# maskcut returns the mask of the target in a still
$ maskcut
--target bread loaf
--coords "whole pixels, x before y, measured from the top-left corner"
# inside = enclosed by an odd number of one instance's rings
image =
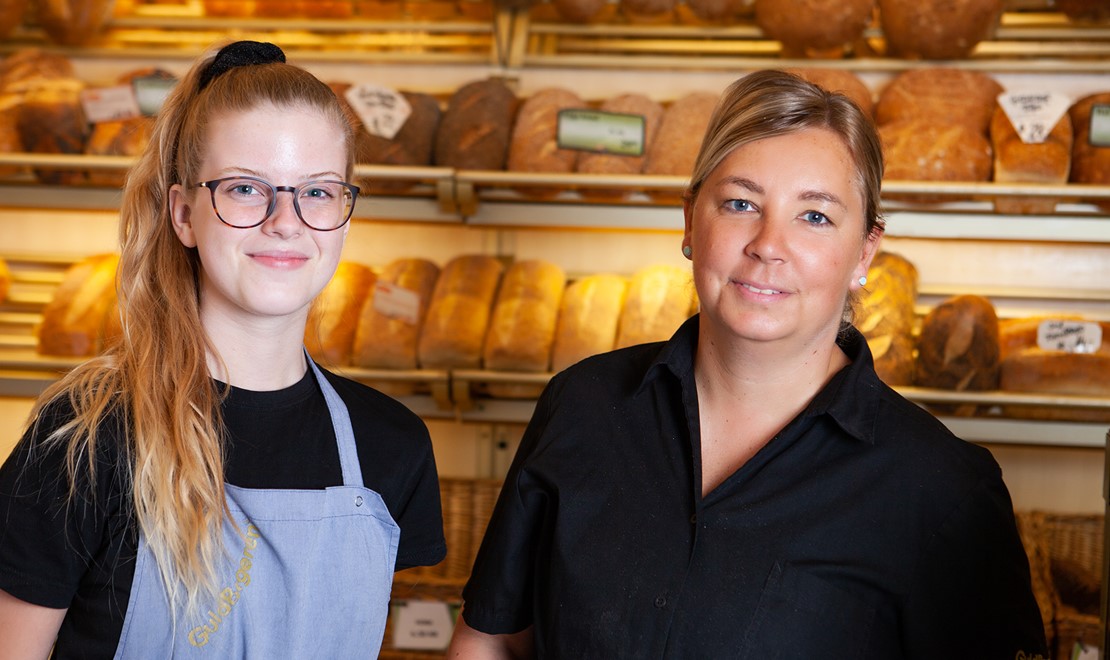
[[[18,129],[18,104],[22,101],[17,95],[0,93],[0,153],[18,153],[24,151]],[[0,166],[0,178],[15,176],[25,170],[25,168],[13,165],[14,166]]]
[[[505,273],[497,297],[483,347],[483,362],[486,369],[500,371],[545,372],[549,370],[558,314],[566,280],[563,270],[555,264],[544,260],[526,260],[513,263]],[[490,395],[505,398],[530,398],[538,396],[543,386],[506,383],[489,383]]]
[[[636,271],[631,278],[620,318],[616,348],[668,339],[692,313],[694,308],[693,297],[694,286],[689,271],[676,266],[664,265],[651,265]]]
[[[203,6],[204,6],[205,15],[211,17],[249,17],[254,15],[255,11],[255,0],[204,0]]]
[[[916,368],[916,383],[921,386],[959,391],[992,390],[998,387],[1000,351],[998,319],[994,307],[988,299],[974,295],[960,295],[948,299],[933,308],[923,320],[918,345],[918,358]]]
[[[671,22],[674,18],[674,12],[677,0],[618,0],[622,14],[629,21],[633,23],[655,24]]]
[[[874,114],[874,102],[872,92],[855,73],[844,69],[807,67],[803,68],[788,68],[787,71],[817,85],[823,89],[845,95],[859,106],[862,111],[869,117]]]
[[[577,23],[586,23],[595,19],[609,3],[608,0],[551,0],[560,17],[567,21]]]
[[[604,101],[600,107],[601,111],[623,114],[637,115],[644,118],[644,133],[645,155],[633,156],[583,152],[579,155],[576,166],[578,172],[594,174],[616,174],[621,175],[638,174],[642,171],[647,149],[646,145],[650,145],[654,139],[663,115],[663,108],[659,103],[641,94],[623,94]]]
[[[563,88],[546,88],[536,92],[522,103],[517,115],[509,150],[508,167],[509,171],[566,173],[575,171],[579,151],[559,148],[557,139],[558,115],[560,110],[587,107],[586,103],[576,94]]]
[[[1004,391],[1110,398],[1110,353],[1104,352],[1086,354],[1028,348],[1009,354],[1000,364],[1000,386]],[[1008,404],[1002,407],[1003,415],[1031,419],[1094,422],[1103,423],[1110,422],[1110,412],[1105,408],[1075,408],[1059,406],[1040,406]]]
[[[0,153],[15,153],[25,151],[19,129],[20,107],[29,91],[58,79],[72,79],[74,74],[73,67],[67,58],[34,48],[25,48],[17,51],[0,61]],[[23,166],[0,167],[0,177],[17,175],[27,170]]]
[[[434,262],[420,258],[402,258],[389,263],[382,271],[362,308],[354,341],[353,364],[360,367],[409,370],[418,368],[417,343],[421,326],[425,317],[440,270]]]
[[[313,303],[306,326],[305,343],[310,355],[321,363],[334,366],[341,366],[350,364],[353,343],[362,307],[376,278],[371,268],[359,263],[345,261],[339,263],[335,274]]]
[[[113,0],[36,0],[38,23],[53,42],[69,46],[81,46],[90,44],[96,41],[102,28],[111,16],[113,7]]]
[[[426,369],[480,368],[483,345],[494,300],[503,270],[501,262],[494,257],[482,255],[464,255],[453,259],[445,265],[437,281],[421,332],[418,347],[419,364]]]
[[[1097,21],[1110,20],[1110,5],[1104,0],[1056,0],[1055,4],[1059,10],[1065,14],[1069,19],[1079,21]]]
[[[28,91],[19,107],[17,126],[24,151],[45,154],[82,154],[90,132],[80,101],[80,93],[84,86],[83,82],[75,78],[64,78],[47,81]],[[37,178],[43,183],[69,185],[83,183],[86,178],[86,172],[60,169],[39,168],[34,170]]]
[[[584,277],[573,282],[565,289],[560,309],[552,353],[551,371],[557,372],[589,356],[612,350],[615,344],[618,326],[628,284],[625,278],[612,274],[598,274]]]
[[[850,48],[851,44],[860,38],[871,19],[875,8],[875,0],[755,0],[755,21],[765,35],[782,43],[782,54],[786,57],[835,58],[843,56]]]
[[[875,109],[876,122],[880,125],[902,120],[919,119],[929,123],[945,125],[964,123],[975,132],[986,135],[999,95],[1004,91],[1000,84],[988,75],[974,71],[942,67],[930,67],[921,69],[912,69],[896,76],[881,90]]]
[[[1070,179],[1074,183],[1110,185],[1110,146],[1100,146],[1091,144],[1091,122],[1092,108],[1097,105],[1110,105],[1110,91],[1087,96],[1074,103],[1068,110],[1074,133]],[[1102,199],[1096,203],[1105,211],[1110,212],[1110,200]]]
[[[856,325],[867,340],[873,356],[876,371],[881,379],[890,386],[913,385],[914,359],[914,336],[915,306],[919,274],[913,264],[900,255],[881,251],[875,256],[867,275],[867,282],[860,300]]]
[[[1073,137],[1071,122],[1068,114],[1064,114],[1041,143],[1025,143],[1002,108],[997,106],[992,120],[990,130],[993,155],[993,179],[1000,183],[1066,184],[1069,178]],[[1012,196],[995,199],[995,209],[1001,213],[1028,214],[1052,214],[1058,200],[1053,198]]]
[[[989,181],[992,167],[992,155],[990,143],[984,135],[973,131],[963,124],[942,125],[921,120],[906,120],[880,125],[879,133],[886,162],[884,177],[888,180],[974,182]],[[888,197],[917,202],[930,202],[953,198],[928,195],[892,194]]]
[[[751,15],[754,9],[754,0],[685,0],[684,6],[698,21],[715,25],[726,24],[730,23],[739,16]]]
[[[0,0],[0,39],[4,39],[18,26],[22,23],[27,8],[29,4],[29,0]]]
[[[6,299],[12,283],[12,273],[6,261],[2,258],[0,258],[0,302]]]
[[[888,55],[913,59],[959,59],[969,56],[979,42],[992,37],[999,23],[1004,6],[1003,0],[946,0],[942,2],[924,2],[920,0],[879,0],[879,15]]]
[[[440,122],[435,141],[435,165],[463,170],[504,170],[517,103],[516,95],[499,79],[489,79],[469,83],[457,90],[451,97]]]
[[[116,271],[119,259],[116,254],[103,254],[85,258],[68,268],[52,297],[43,310],[42,322],[38,328],[38,352],[45,355],[70,356],[91,356],[100,350],[105,332],[109,310],[113,308],[116,295]]]
[[[691,176],[701,142],[719,98],[718,94],[703,92],[693,92],[680,97],[666,107],[655,139],[649,144],[643,170],[645,174],[654,175]]]
[[[142,116],[124,120],[103,122],[95,124],[85,147],[85,153],[89,155],[122,156],[138,156],[145,148],[153,132],[154,118]],[[126,172],[99,170],[90,170],[86,176],[89,184],[110,187],[122,187],[126,180]]]

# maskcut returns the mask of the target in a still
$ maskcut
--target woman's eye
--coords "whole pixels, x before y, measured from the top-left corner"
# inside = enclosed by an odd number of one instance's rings
[[[233,185],[229,192],[236,195],[248,196],[254,193],[255,189],[253,185],[244,183]]]
[[[813,211],[809,211],[804,213],[802,217],[810,224],[819,225],[830,223],[829,217],[819,212]]]
[[[725,202],[725,205],[728,210],[742,212],[750,211],[754,208],[749,201],[741,199],[733,199]]]
[[[305,189],[302,193],[302,197],[313,199],[326,199],[333,196],[330,191],[322,187],[314,187]]]

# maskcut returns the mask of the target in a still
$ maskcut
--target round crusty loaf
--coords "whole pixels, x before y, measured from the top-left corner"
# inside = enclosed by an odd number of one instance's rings
[[[879,126],[885,161],[884,178],[889,180],[922,181],[982,182],[990,179],[992,163],[991,146],[986,137],[962,124],[942,125],[921,120],[905,120]],[[901,196],[904,200],[925,202],[936,201],[928,196]]]
[[[1077,183],[1105,185],[1110,184],[1110,146],[1095,146],[1090,143],[1090,128],[1092,107],[1096,105],[1110,105],[1110,91],[1086,96],[1070,106],[1069,113],[1074,132],[1074,139],[1072,151],[1070,181]],[[1098,201],[1099,206],[1105,210],[1110,211],[1110,199]]]
[[[990,76],[979,72],[943,67],[931,67],[903,72],[890,81],[881,91],[875,109],[875,115],[878,125],[906,119],[922,119],[927,122],[946,124],[956,122],[965,123],[977,132],[986,135],[998,96],[1004,91],[1001,85]]]
[[[643,170],[645,174],[656,175],[691,176],[701,142],[713,112],[719,99],[719,95],[706,92],[693,92],[682,96],[666,107],[655,140],[648,145],[648,151]]]
[[[75,77],[48,81],[28,91],[19,107],[17,125],[23,149],[28,152],[48,154],[83,154],[90,130],[80,100],[80,92],[86,85]],[[42,183],[69,185],[81,183],[86,180],[86,172],[60,169],[37,168],[34,173]]]
[[[998,25],[1004,5],[1003,0],[879,0],[879,16],[889,55],[915,59],[956,59],[968,56],[978,43],[991,37]]]
[[[826,90],[843,94],[857,104],[866,115],[872,116],[874,111],[874,102],[872,92],[855,73],[847,70],[815,67],[785,69],[789,72],[821,87]]]
[[[739,16],[751,14],[754,9],[754,0],[686,0],[685,5],[693,16],[704,22],[728,22]]]
[[[508,170],[519,172],[539,172],[568,173],[574,171],[579,153],[577,150],[559,148],[557,140],[558,114],[560,110],[587,107],[586,103],[575,93],[563,88],[549,87],[536,92],[523,102],[517,115],[509,150]]]
[[[505,168],[513,122],[517,106],[517,97],[500,79],[486,79],[469,83],[458,89],[451,97],[440,121],[435,140],[435,165],[465,170],[501,170]]]
[[[637,174],[641,172],[646,155],[648,145],[652,143],[663,115],[663,108],[659,103],[641,94],[624,94],[605,100],[600,107],[602,111],[624,114],[638,115],[644,118],[644,156],[630,156],[585,152],[580,155],[576,167],[578,172],[597,174]]]
[[[552,0],[552,3],[560,16],[567,21],[578,23],[586,23],[598,16],[608,3],[608,0]]]
[[[918,345],[916,383],[921,386],[960,391],[971,390],[992,390],[998,387],[1000,351],[998,318],[991,302],[982,296],[960,295],[948,299],[933,308],[923,320]]]
[[[634,23],[659,23],[670,22],[673,18],[677,0],[619,0],[619,6],[625,18]]]
[[[842,57],[853,42],[860,38],[872,17],[875,4],[874,0],[755,0],[755,21],[766,36],[781,41],[784,55],[792,57]]]

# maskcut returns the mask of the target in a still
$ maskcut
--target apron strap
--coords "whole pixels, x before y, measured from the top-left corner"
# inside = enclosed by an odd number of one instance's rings
[[[363,487],[363,478],[357,452],[353,429],[347,407],[320,369],[306,351],[305,358],[314,374],[325,399],[331,418],[337,441],[344,485]]]

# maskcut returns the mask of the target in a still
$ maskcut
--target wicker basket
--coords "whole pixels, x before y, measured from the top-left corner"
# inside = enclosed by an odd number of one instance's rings
[[[1055,657],[1068,659],[1076,641],[1091,646],[1101,647],[1099,615],[1084,613],[1061,597],[1061,567],[1065,566],[1082,572],[1084,578],[1092,588],[1102,583],[1104,517],[1100,515],[1082,515],[1044,514],[1041,535],[1050,559],[1050,566],[1053,572],[1053,601],[1055,625]]]
[[[501,487],[500,480],[440,478],[440,485],[445,539],[447,544],[447,554],[444,560],[435,566],[413,568],[395,575],[391,598],[396,601],[414,599],[433,600],[456,604],[461,602],[462,589],[469,574]],[[392,620],[388,620],[380,658],[387,660],[438,660],[445,656],[441,653],[392,649]]]
[[[1038,605],[1040,609],[1048,647],[1052,649],[1055,632],[1055,595],[1052,579],[1049,552],[1045,542],[1043,529],[1045,514],[1038,512],[1015,512],[1019,532],[1029,561],[1032,588]]]

